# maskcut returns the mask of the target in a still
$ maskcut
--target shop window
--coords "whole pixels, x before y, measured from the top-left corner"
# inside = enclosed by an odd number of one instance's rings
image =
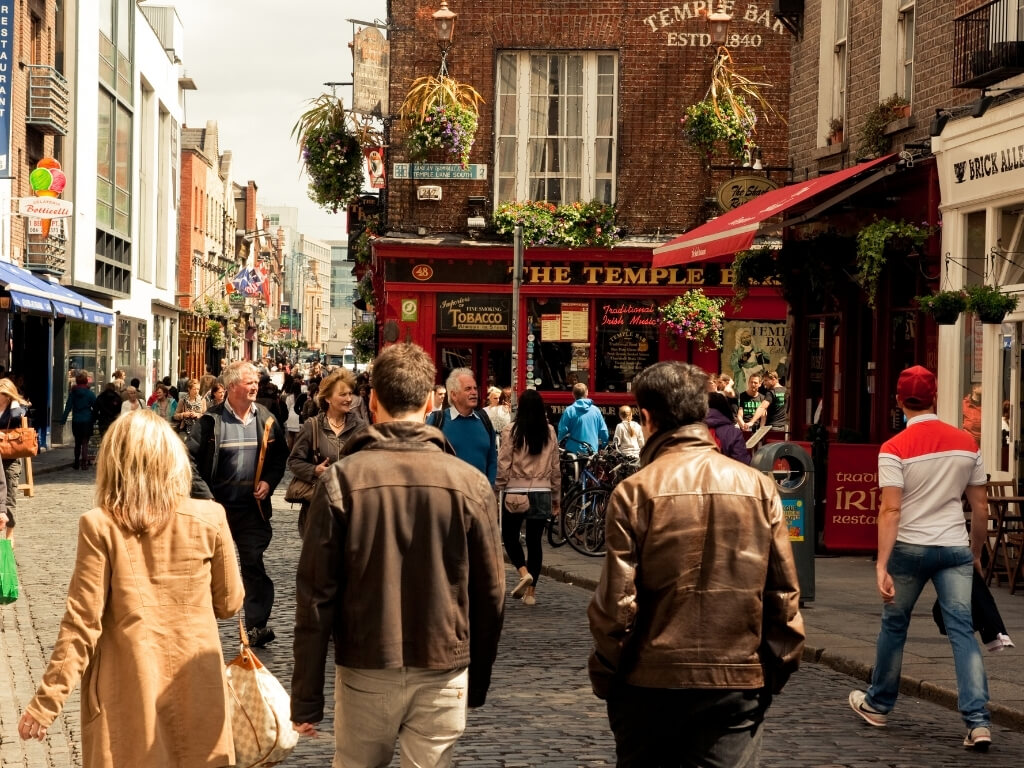
[[[614,393],[631,391],[632,380],[640,371],[659,360],[658,351],[659,327],[657,302],[650,300],[597,301],[595,316],[596,338],[596,391]]]
[[[558,204],[595,200],[607,203],[614,202],[617,108],[617,54],[602,52],[521,52],[504,52],[499,55],[495,126],[496,142],[496,200],[542,200]]]
[[[591,301],[567,301],[556,298],[539,297],[528,301],[527,346],[526,361],[528,376],[532,373],[532,382],[535,389],[542,390],[569,391],[575,383],[582,382],[590,388],[594,385],[590,373],[590,329]]]

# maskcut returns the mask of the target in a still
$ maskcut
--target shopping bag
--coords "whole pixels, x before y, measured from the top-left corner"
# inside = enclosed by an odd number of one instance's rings
[[[299,734],[292,727],[290,716],[290,697],[278,680],[262,665],[249,646],[244,624],[240,618],[241,653],[227,665],[226,673],[229,692],[228,706],[236,755],[235,765],[239,768],[254,768],[258,766],[274,766],[287,758],[297,744]]]
[[[19,597],[19,589],[15,558],[11,541],[7,538],[0,538],[0,604],[6,604],[14,602]]]

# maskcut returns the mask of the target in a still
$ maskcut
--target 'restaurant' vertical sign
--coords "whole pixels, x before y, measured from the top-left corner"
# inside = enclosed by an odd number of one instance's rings
[[[9,162],[12,126],[10,112],[11,89],[10,66],[14,48],[14,36],[13,3],[0,2],[0,177],[10,178],[10,162]]]

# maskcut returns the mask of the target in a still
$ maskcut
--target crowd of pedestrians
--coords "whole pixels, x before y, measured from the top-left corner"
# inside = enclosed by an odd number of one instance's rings
[[[311,366],[304,377],[288,373],[280,390],[263,369],[246,360],[227,364],[220,376],[159,383],[147,409],[138,385],[117,374],[98,399],[80,371],[63,415],[72,418],[77,466],[86,465],[94,421],[101,424],[95,507],[80,519],[78,556],[56,645],[37,692],[18,723],[21,738],[43,738],[74,686],[82,684],[83,751],[86,768],[138,764],[228,766],[234,762],[217,620],[242,610],[249,643],[257,648],[277,639],[271,621],[295,621],[290,716],[297,732],[312,737],[324,716],[324,670],[330,641],[335,646],[335,766],[387,766],[398,742],[406,765],[449,766],[469,708],[485,704],[503,623],[506,593],[502,548],[517,573],[508,595],[534,606],[542,563],[541,534],[550,515],[560,513],[559,443],[578,453],[610,446],[638,458],[642,468],[615,486],[607,505],[606,559],[587,614],[595,644],[588,667],[594,694],[605,700],[619,766],[757,765],[764,716],[800,661],[804,638],[797,576],[781,501],[771,479],[750,467],[743,432],[763,423],[784,430],[785,392],[772,372],[747,374],[738,397],[728,376],[712,377],[688,363],[658,362],[637,375],[613,436],[582,383],[554,428],[540,392],[525,390],[512,411],[510,393],[491,386],[483,407],[472,369],[454,368],[441,386],[431,357],[415,344],[396,344],[380,353],[369,376]],[[906,431],[881,447],[878,588],[883,605],[875,675],[867,692],[853,691],[848,703],[871,726],[883,726],[896,701],[906,623],[925,581],[934,582],[956,661],[967,748],[985,750],[991,741],[984,670],[971,629],[970,585],[983,537],[968,541],[959,496],[965,491],[982,532],[984,472],[976,445],[934,416],[935,378],[917,366],[901,374],[896,399],[909,419]],[[274,617],[275,588],[263,562],[273,538],[271,497],[287,470],[315,488],[298,515],[303,544],[296,570],[296,615]],[[17,390],[0,378],[0,420],[19,417]],[[168,653],[167,638],[188,638],[189,654]],[[0,523],[13,526],[13,504],[8,504]]]

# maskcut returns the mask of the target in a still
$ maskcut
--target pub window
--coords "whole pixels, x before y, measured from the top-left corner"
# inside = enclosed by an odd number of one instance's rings
[[[534,388],[544,391],[561,391],[570,390],[579,381],[592,388],[593,382],[590,373],[590,323],[591,301],[572,301],[551,297],[538,297],[527,301],[529,318],[527,324],[528,339],[526,359],[527,371],[531,374]]]
[[[499,54],[495,126],[496,140],[496,200],[542,200],[557,204],[598,200],[605,203],[614,203],[618,63],[616,54],[604,52],[552,52],[518,51]]]
[[[596,364],[595,390],[599,392],[619,393],[631,391],[633,378],[642,370],[658,361],[659,320],[657,302],[650,300],[614,300],[597,302],[595,316],[596,338]]]

